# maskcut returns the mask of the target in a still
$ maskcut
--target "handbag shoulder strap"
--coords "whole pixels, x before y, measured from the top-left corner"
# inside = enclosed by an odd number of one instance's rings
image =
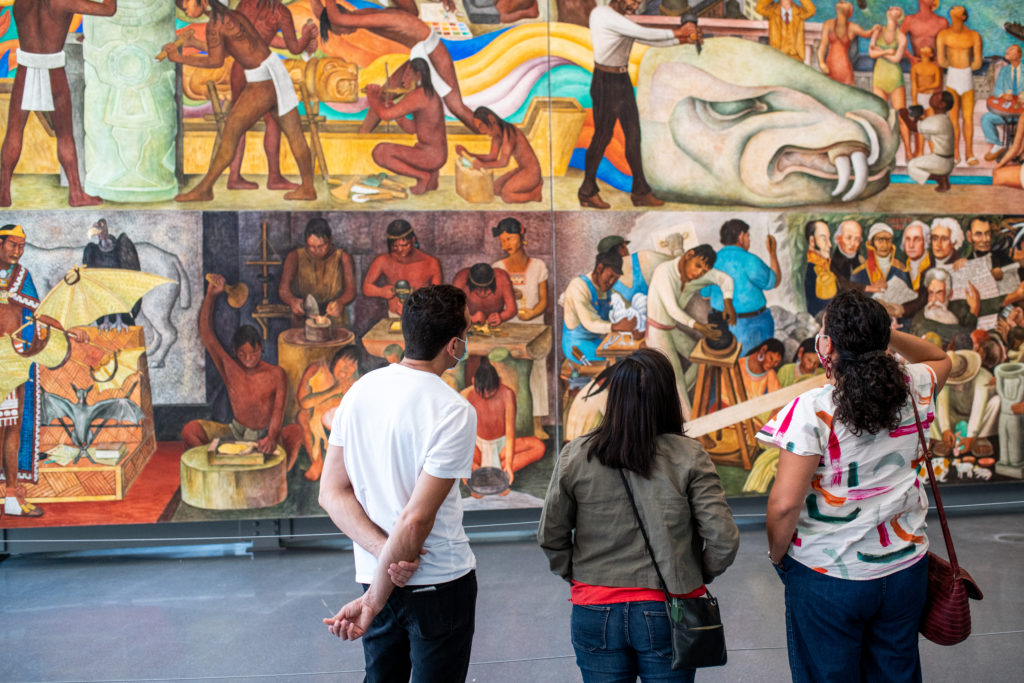
[[[668,590],[667,585],[656,561],[653,550],[650,543],[648,535],[644,526],[630,486],[629,485],[622,467],[618,470],[637,522],[644,540],[648,553],[650,556],[667,601],[671,601],[671,595]]]
[[[959,574],[959,567],[939,490],[926,441],[917,406],[917,400],[912,390],[911,395],[911,401],[915,416],[917,429],[922,448],[922,457],[925,462],[934,496],[937,510],[951,568],[955,576]]]

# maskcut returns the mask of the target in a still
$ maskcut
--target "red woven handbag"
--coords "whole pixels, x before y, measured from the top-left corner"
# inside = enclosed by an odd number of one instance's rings
[[[925,461],[948,554],[949,562],[932,552],[928,552],[928,575],[927,598],[918,631],[932,642],[941,645],[955,645],[965,640],[971,634],[971,621],[969,599],[981,600],[983,596],[977,584],[965,569],[961,568],[957,560],[935,477],[915,400],[911,398],[922,448],[922,456]]]

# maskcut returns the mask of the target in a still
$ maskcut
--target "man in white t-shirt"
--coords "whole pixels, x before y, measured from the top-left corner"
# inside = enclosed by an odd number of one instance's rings
[[[403,305],[402,322],[406,353],[401,361],[364,375],[346,394],[334,416],[318,499],[340,530],[352,539],[357,581],[364,585],[365,594],[344,606],[334,617],[324,620],[332,634],[348,641],[363,637],[367,681],[429,681],[465,681],[474,631],[476,591],[475,560],[462,524],[462,507],[456,480],[471,476],[477,417],[473,407],[440,378],[468,354],[466,335],[470,320],[464,292],[448,284],[418,288]]]

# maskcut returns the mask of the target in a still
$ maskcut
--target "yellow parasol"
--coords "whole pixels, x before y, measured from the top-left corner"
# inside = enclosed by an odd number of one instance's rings
[[[65,329],[92,324],[96,320],[107,315],[129,312],[141,297],[159,285],[173,281],[154,274],[122,269],[92,268],[76,265],[42,300],[35,312],[35,317],[48,316],[59,322]]]
[[[21,355],[14,347],[14,339],[9,335],[2,335],[0,339],[0,400],[9,395],[11,391],[20,386],[27,380],[30,368],[34,361]]]
[[[37,321],[36,326],[37,341],[29,346],[16,336],[27,324],[15,331],[14,335],[0,335],[0,397],[5,397],[29,378],[29,371],[32,364],[37,363],[51,369],[58,367],[68,360],[70,353],[70,341],[64,331]],[[16,343],[28,347],[19,352]]]

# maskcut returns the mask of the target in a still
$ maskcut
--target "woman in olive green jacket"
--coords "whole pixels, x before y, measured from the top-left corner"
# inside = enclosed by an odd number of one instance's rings
[[[680,405],[669,361],[657,351],[644,349],[619,362],[610,378],[605,422],[595,430],[564,446],[548,489],[539,527],[539,542],[548,557],[552,571],[571,583],[571,637],[584,681],[615,675],[622,679],[693,680],[694,670],[672,671],[669,626],[664,597],[619,472],[625,473],[669,592],[678,598],[704,595],[704,586],[731,564],[738,550],[739,534],[713,464],[700,443],[684,436]]]

